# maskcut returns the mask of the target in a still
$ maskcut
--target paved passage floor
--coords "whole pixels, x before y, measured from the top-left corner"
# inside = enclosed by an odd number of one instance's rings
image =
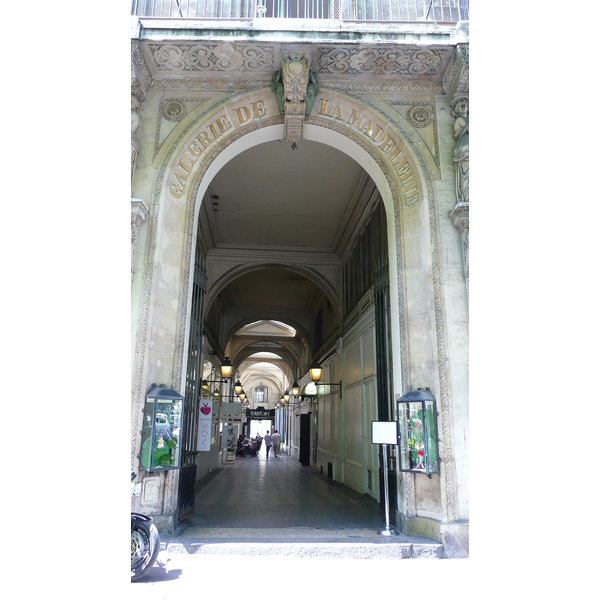
[[[295,528],[340,529],[357,528],[378,530],[382,525],[377,502],[325,477],[310,467],[304,467],[296,460],[286,455],[268,458],[260,456],[251,458],[237,459],[234,464],[225,464],[215,473],[209,474],[201,484],[196,497],[194,516],[184,522],[187,527],[220,528]]]

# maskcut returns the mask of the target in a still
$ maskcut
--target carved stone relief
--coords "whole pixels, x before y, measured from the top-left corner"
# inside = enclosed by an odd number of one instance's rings
[[[154,144],[153,159],[156,157],[163,142],[174,128],[178,122],[182,121],[188,114],[192,110],[211,96],[197,96],[191,97],[187,96],[185,97],[166,97],[161,99],[159,105]],[[168,123],[168,127],[164,127],[166,120]]]
[[[454,125],[454,136],[456,140],[453,159],[455,164],[456,184],[456,197],[459,204],[465,203],[469,204],[469,134],[468,101],[462,100],[457,103],[453,114],[456,118]]]
[[[310,56],[307,54],[282,52],[282,68],[274,73],[271,82],[271,89],[276,95],[279,111],[284,119],[285,129],[285,142],[298,142],[303,140],[303,129],[305,120],[307,120],[314,103],[315,98],[320,88],[317,75],[310,70]]]
[[[415,130],[429,149],[439,172],[440,168],[440,157],[437,124],[435,118],[435,101],[407,101],[389,102],[389,105],[393,107],[401,113]]]
[[[131,188],[133,191],[134,176],[137,159],[140,148],[140,144],[136,134],[142,131],[142,121],[139,113],[142,111],[142,105],[138,98],[132,94],[131,97]]]
[[[247,45],[224,43],[206,44],[172,43],[152,44],[148,47],[158,71],[167,71],[171,70],[180,71],[206,73],[220,73],[236,71],[241,72],[262,73],[271,71],[274,64],[273,47],[263,47],[256,45]]]
[[[318,65],[320,73],[342,74],[405,75],[435,75],[439,73],[448,49],[408,48],[371,47],[367,48],[353,47],[337,47],[333,48],[319,48],[318,55]]]

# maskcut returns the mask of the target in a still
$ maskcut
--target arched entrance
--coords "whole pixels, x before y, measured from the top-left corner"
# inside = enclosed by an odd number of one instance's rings
[[[444,335],[441,315],[437,250],[436,215],[426,161],[409,135],[404,135],[398,124],[349,96],[327,90],[317,97],[312,114],[305,127],[305,139],[334,148],[353,158],[371,177],[380,193],[386,216],[389,265],[389,298],[388,311],[393,394],[397,396],[410,387],[435,383],[444,407]],[[135,389],[140,396],[145,369],[146,377],[156,378],[165,373],[177,383],[185,380],[185,357],[188,346],[192,276],[200,208],[214,176],[233,158],[246,150],[283,137],[283,129],[274,98],[267,89],[237,97],[207,113],[190,114],[172,134],[173,143],[157,156],[157,164],[161,165],[156,183],[150,242],[153,256],[168,257],[157,267],[161,272],[157,280],[148,279],[148,307],[152,297],[162,299],[152,304],[154,312],[177,326],[159,333],[153,343],[140,335],[140,353],[146,362],[139,371]],[[414,513],[414,483],[411,475],[402,476],[398,510],[409,516]],[[452,474],[449,470],[442,475],[445,480],[440,490],[433,490],[432,495],[444,496],[439,508],[447,518],[452,508],[452,491]],[[156,342],[176,348],[170,359],[163,361]],[[156,283],[162,278],[172,283],[167,292]],[[328,281],[326,274],[321,273],[324,282]]]

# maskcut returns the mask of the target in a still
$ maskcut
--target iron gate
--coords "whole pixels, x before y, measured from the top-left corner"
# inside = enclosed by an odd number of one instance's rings
[[[207,287],[206,260],[202,253],[199,242],[196,247],[190,323],[189,343],[185,392],[185,403],[182,442],[182,464],[180,472],[178,500],[178,523],[194,513],[196,470],[195,459],[197,455],[198,415],[203,363],[202,356],[202,345],[205,299]]]

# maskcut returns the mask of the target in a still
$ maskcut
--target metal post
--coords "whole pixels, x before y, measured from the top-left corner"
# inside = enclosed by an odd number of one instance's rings
[[[382,528],[378,533],[384,536],[396,536],[400,533],[394,528],[390,528],[389,521],[389,502],[388,479],[387,456],[387,445],[383,443],[383,468],[384,472],[385,508],[386,524],[385,528]]]

